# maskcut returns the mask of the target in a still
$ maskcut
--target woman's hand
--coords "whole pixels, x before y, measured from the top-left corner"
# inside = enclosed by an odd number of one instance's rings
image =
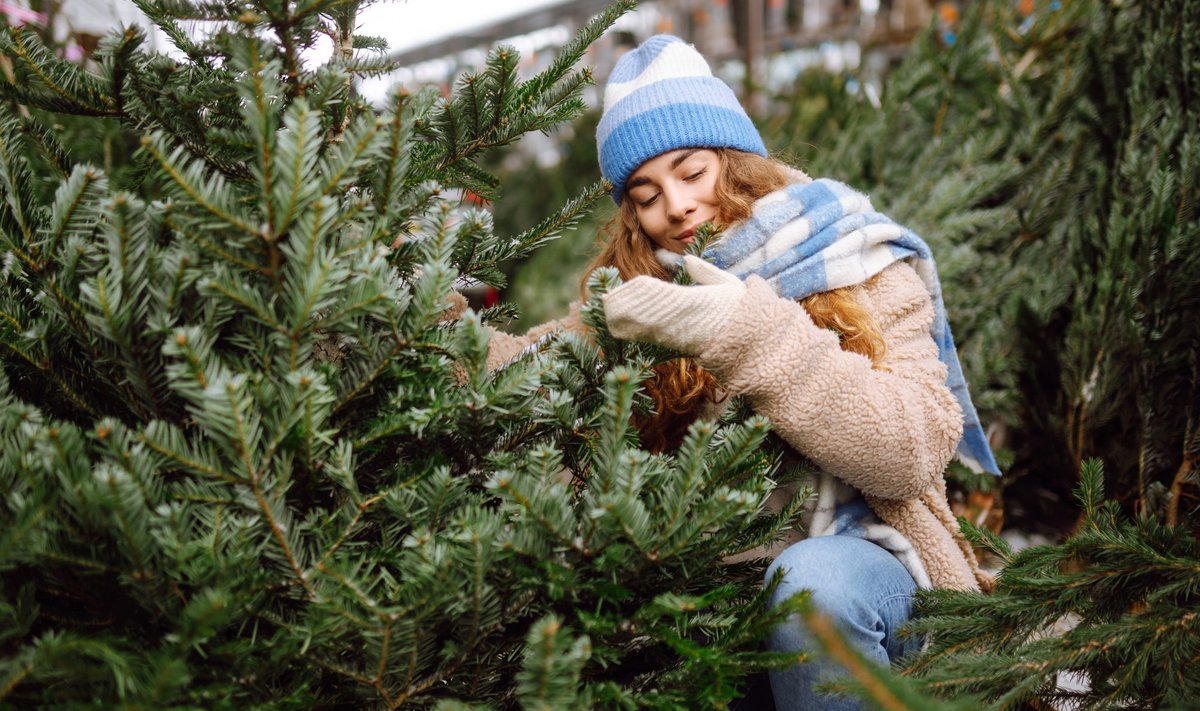
[[[746,287],[740,279],[695,256],[686,255],[684,265],[696,286],[681,286],[648,276],[638,276],[602,297],[608,326],[612,334],[621,339],[652,343],[670,348],[688,356],[699,356],[724,328],[746,292]]]

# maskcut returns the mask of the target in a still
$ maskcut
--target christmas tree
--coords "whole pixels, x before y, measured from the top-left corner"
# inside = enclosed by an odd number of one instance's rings
[[[1178,523],[1195,507],[1200,395],[1200,287],[1192,276],[1200,271],[1197,175],[1200,171],[1200,121],[1193,107],[1200,88],[1200,6],[1193,2],[991,2],[972,3],[947,45],[944,33],[925,32],[887,80],[878,111],[867,100],[798,92],[792,114],[803,119],[806,104],[831,96],[837,107],[776,136],[773,145],[788,145],[807,127],[824,137],[830,115],[840,118],[836,136],[817,147],[807,168],[869,190],[876,205],[929,240],[938,262],[951,322],[976,404],[1012,458],[1004,484],[1016,518],[1028,527],[1062,518],[1068,530],[1075,521],[1070,493],[1077,484],[1082,460],[1103,458],[1110,493],[1128,510],[1151,512]]]
[[[513,49],[499,46],[444,99],[433,90],[395,93],[379,108],[354,93],[355,78],[389,69],[381,40],[354,33],[357,1],[220,3],[144,0],[138,4],[179,49],[175,57],[147,51],[138,29],[113,31],[85,67],[57,57],[29,28],[8,27],[0,39],[6,74],[0,106],[0,250],[0,488],[0,703],[8,707],[270,708],[399,707],[480,708],[705,707],[737,697],[748,673],[797,660],[760,651],[766,626],[791,610],[763,611],[760,562],[725,565],[728,555],[756,548],[790,523],[791,511],[765,516],[760,503],[782,477],[764,421],[736,408],[724,422],[697,424],[677,453],[653,455],[641,450],[629,418],[649,404],[637,386],[663,354],[608,339],[595,299],[583,309],[598,338],[552,338],[493,373],[484,367],[492,311],[458,315],[450,297],[457,278],[502,286],[502,264],[554,238],[606,192],[597,183],[520,235],[495,234],[488,214],[463,203],[465,191],[491,199],[502,187],[478,162],[482,153],[575,117],[590,73],[575,67],[586,48],[630,3],[619,2],[584,27],[545,71],[522,81]],[[334,52],[324,64],[305,57],[321,34],[333,38]],[[614,273],[594,275],[595,298],[616,282]],[[183,28],[198,19],[210,30],[199,37]]]
[[[979,544],[989,546],[1005,563],[991,596],[941,591],[926,596],[911,631],[926,634],[931,644],[909,669],[932,691],[953,698],[976,697],[983,708],[1193,709],[1200,682],[1194,663],[1200,651],[1200,590],[1195,572],[1200,568],[1200,540],[1183,526],[1165,525],[1153,515],[1130,520],[1113,500],[1104,500],[1102,467],[1093,459],[1084,464],[1079,497],[1085,516],[1081,526],[1060,545],[1031,547],[1014,554],[1003,540],[984,531],[976,531]]]
[[[813,158],[813,172],[837,175],[871,190],[872,199],[927,238],[934,247],[965,369],[984,416],[1006,424],[1013,462],[1004,490],[1022,526],[1046,525],[1070,531],[1061,545],[1038,546],[1016,553],[987,530],[971,530],[976,543],[992,550],[1001,568],[995,592],[985,595],[942,591],[925,595],[913,632],[926,635],[930,646],[908,669],[930,692],[987,708],[1192,708],[1200,685],[1196,578],[1200,557],[1196,462],[1200,453],[1200,285],[1199,219],[1200,123],[1192,105],[1200,89],[1200,4],[1180,2],[976,3],[964,14],[952,45],[927,32],[888,78],[878,112],[863,101],[839,114],[851,116],[827,147]],[[798,114],[812,97],[796,96]],[[1077,488],[1078,507],[1064,496]]]
[[[780,470],[766,422],[735,406],[721,422],[696,424],[678,452],[645,453],[629,420],[649,405],[637,385],[665,353],[609,339],[595,298],[583,310],[597,338],[551,338],[493,373],[484,368],[490,321],[509,311],[458,314],[449,297],[459,277],[502,287],[505,265],[557,237],[605,193],[597,183],[519,235],[496,234],[488,214],[463,204],[465,191],[491,199],[505,188],[483,167],[482,154],[579,115],[583,51],[629,4],[620,2],[581,30],[546,71],[522,81],[513,49],[499,47],[445,99],[431,91],[397,92],[376,108],[354,93],[354,78],[390,69],[381,40],[354,34],[358,3],[330,0],[228,4],[143,0],[139,4],[177,46],[177,57],[148,52],[137,29],[110,33],[86,67],[59,58],[26,27],[0,35],[0,251],[0,620],[0,705],[7,707],[334,707],[549,708],[721,706],[743,693],[749,673],[798,660],[759,652],[766,625],[797,611],[881,708],[943,708],[927,694],[1003,709],[1062,701],[1090,707],[1184,708],[1195,695],[1195,465],[1198,448],[1197,194],[1200,9],[1192,2],[975,3],[948,47],[942,34],[927,33],[888,81],[880,111],[864,103],[811,117],[837,139],[804,168],[852,182],[933,244],[966,370],[982,414],[1007,424],[1017,479],[1059,497],[1083,479],[1081,525],[1064,544],[1012,554],[984,531],[974,535],[1006,563],[994,595],[927,595],[918,627],[932,642],[905,679],[860,664],[800,599],[768,615],[759,590],[762,563],[724,564],[788,526],[791,512],[766,517],[759,505],[776,481],[805,473]],[[333,38],[334,55],[323,65],[304,58],[320,34]],[[1060,671],[1083,674],[1088,690],[1066,693],[1054,685]],[[1100,501],[1101,473],[1091,456],[1103,456],[1109,487],[1126,511]],[[1063,502],[1026,514],[1075,518]],[[617,281],[604,270],[591,281],[596,298]],[[1044,636],[1064,616],[1075,625],[1069,634]],[[212,30],[199,38],[183,28],[197,19]]]

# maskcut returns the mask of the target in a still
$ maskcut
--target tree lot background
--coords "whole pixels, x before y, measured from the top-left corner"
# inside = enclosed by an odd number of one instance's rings
[[[1187,707],[1198,690],[1196,503],[1198,328],[1197,184],[1200,11],[1195,2],[1040,4],[1031,24],[1008,2],[976,3],[949,48],[927,32],[888,77],[880,108],[845,92],[845,78],[810,71],[759,120],[770,147],[812,173],[847,180],[934,246],[965,371],[1009,473],[999,484],[952,469],[952,496],[1001,575],[995,594],[926,594],[917,625],[935,641],[902,677],[861,665],[802,599],[772,615],[762,609],[761,562],[723,566],[724,556],[768,540],[790,521],[757,510],[773,483],[805,472],[781,469],[768,424],[738,406],[721,422],[697,426],[680,452],[651,456],[639,449],[629,417],[647,404],[637,383],[666,352],[610,340],[594,300],[584,311],[599,340],[554,339],[491,376],[482,369],[489,321],[506,325],[507,306],[456,318],[445,299],[460,275],[510,290],[531,322],[562,313],[595,225],[552,241],[606,198],[595,177],[591,116],[581,119],[582,51],[624,8],[618,5],[589,25],[542,75],[519,80],[514,52],[499,49],[445,101],[428,91],[397,95],[377,112],[350,93],[353,77],[385,70],[378,39],[354,35],[352,2],[142,3],[185,53],[183,61],[145,53],[136,31],[107,36],[86,73],[44,49],[28,27],[3,33],[0,361],[0,705],[23,707],[286,708],[364,707],[689,708],[737,703],[763,669],[798,660],[760,651],[766,625],[795,611],[855,673],[861,693],[885,708]],[[496,178],[487,169],[520,134],[572,122],[576,137],[560,172],[519,171]],[[998,537],[1001,505],[1010,527],[1045,528],[1065,541],[1012,554]],[[323,31],[339,45],[329,65],[305,69],[297,57]],[[495,219],[460,202],[465,190],[495,201]],[[191,39],[178,22],[210,19],[217,33]],[[1082,692],[1056,686],[1063,671],[1084,676]],[[596,295],[616,282],[603,271],[592,278]],[[1075,626],[1061,635],[1043,633],[1065,617]]]

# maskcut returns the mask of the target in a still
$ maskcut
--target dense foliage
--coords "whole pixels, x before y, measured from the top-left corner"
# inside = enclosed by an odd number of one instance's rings
[[[1021,526],[1047,525],[1070,533],[1061,545],[1036,547],[1015,555],[985,530],[974,534],[996,554],[1002,569],[994,595],[941,592],[925,599],[917,629],[930,635],[931,647],[909,670],[944,698],[976,698],[984,708],[1189,708],[1200,685],[1195,666],[1200,627],[1195,612],[1199,563],[1196,465],[1200,451],[1200,242],[1200,119],[1193,107],[1200,90],[1200,4],[1180,1],[1037,3],[1035,15],[1024,18],[1011,2],[980,2],[966,15],[952,47],[926,34],[889,77],[880,110],[858,110],[809,167],[870,190],[874,201],[927,237],[938,257],[952,322],[977,403],[1014,459],[1004,488],[1011,519]],[[1066,494],[1079,485],[1080,508]],[[1104,487],[1115,500],[1101,502]]]
[[[139,3],[181,50],[176,58],[147,51],[139,29],[115,30],[85,68],[57,57],[27,28],[6,28],[0,39],[8,79],[0,87],[0,250],[0,490],[0,704],[13,707],[197,708],[464,707],[707,707],[736,697],[748,672],[792,660],[759,651],[766,622],[758,583],[762,564],[722,565],[725,556],[762,544],[789,520],[759,510],[777,472],[763,420],[746,416],[696,427],[680,452],[655,457],[638,449],[629,416],[647,403],[636,387],[658,354],[607,340],[598,309],[587,309],[602,340],[551,340],[493,374],[484,369],[491,313],[455,315],[447,300],[458,277],[502,286],[503,265],[552,239],[605,194],[597,182],[519,234],[497,234],[488,213],[460,203],[465,191],[494,198],[498,182],[478,162],[483,153],[578,115],[589,71],[573,68],[587,47],[629,4],[618,3],[585,27],[544,72],[521,81],[514,50],[500,46],[444,100],[431,90],[396,93],[378,110],[353,92],[354,77],[388,68],[379,39],[354,36],[356,3],[336,1],[215,3]],[[320,33],[334,38],[335,52],[325,64],[301,61]],[[197,38],[181,28],[199,18],[211,31]],[[600,273],[594,292],[602,294],[614,276]]]
[[[1195,508],[1196,461],[1200,446],[1200,285],[1192,276],[1199,273],[1200,119],[1193,107],[1200,90],[1200,5],[1180,1],[1037,3],[1036,14],[1024,19],[1012,2],[981,2],[964,17],[954,46],[943,46],[933,33],[924,35],[889,78],[879,111],[862,101],[859,110],[807,166],[870,191],[875,204],[911,226],[930,242],[938,259],[951,319],[977,406],[994,425],[1000,445],[1013,453],[1007,494],[1024,526],[1064,519],[1081,463],[1087,457],[1103,458],[1110,491],[1129,510],[1152,512],[1178,521]]]
[[[1197,547],[1200,441],[1200,183],[1200,113],[1200,4],[1191,1],[1034,3],[1032,16],[1019,4],[997,0],[970,4],[949,47],[940,33],[924,33],[886,79],[879,106],[847,88],[853,78],[807,70],[759,122],[770,149],[814,175],[833,176],[871,193],[875,206],[912,227],[934,246],[959,349],[975,400],[1008,466],[1001,484],[1009,524],[1067,537],[1063,543],[1016,554],[984,531],[973,533],[1002,571],[994,596],[942,592],[924,601],[919,627],[936,642],[911,668],[933,692],[989,708],[1187,708],[1200,680],[1195,670]],[[984,484],[961,470],[953,472],[958,493]],[[1083,480],[1082,506],[1069,496]],[[1098,500],[1105,488],[1120,507]]]
[[[933,641],[905,679],[864,666],[802,601],[768,616],[761,607],[761,562],[726,566],[727,555],[751,549],[791,522],[758,510],[781,471],[767,423],[736,406],[722,422],[697,425],[680,451],[653,456],[639,449],[630,414],[648,405],[637,385],[663,352],[610,340],[595,300],[584,309],[598,340],[548,339],[494,373],[484,369],[489,323],[509,311],[457,314],[446,300],[460,276],[501,288],[512,265],[559,236],[605,195],[602,183],[583,183],[561,207],[519,217],[505,230],[458,196],[522,195],[484,169],[484,154],[579,116],[589,71],[574,69],[585,49],[629,4],[619,3],[587,26],[537,77],[519,79],[515,51],[499,47],[445,99],[430,91],[397,92],[379,109],[354,94],[354,78],[389,68],[380,39],[354,35],[356,3],[328,0],[216,3],[139,0],[180,51],[176,58],[146,51],[139,30],[114,31],[84,68],[59,58],[25,27],[0,34],[0,488],[0,704],[15,707],[184,707],[699,708],[735,700],[751,672],[793,660],[759,651],[764,626],[795,609],[883,709],[942,708],[929,692],[963,705],[1005,709],[1063,701],[1088,707],[1183,708],[1196,693],[1196,492],[1200,367],[1198,173],[1200,166],[1200,9],[1194,1],[1038,3],[1031,19],[1001,0],[973,4],[950,47],[927,34],[888,78],[879,108],[846,93],[840,79],[806,73],[784,116],[763,122],[769,144],[813,172],[849,181],[933,244],[974,399],[1012,461],[1004,495],[1022,522],[1076,520],[1066,493],[1083,480],[1081,523],[1065,543],[1014,554],[982,531],[973,534],[1006,564],[995,595],[926,595],[920,627]],[[327,63],[301,61],[321,33],[335,40]],[[1081,673],[1089,689],[1073,695],[1054,686],[1059,672]],[[1101,470],[1087,457],[1100,456],[1118,505],[1100,502]],[[579,272],[556,261],[556,275],[574,295]],[[610,271],[592,277],[597,296],[616,282]],[[202,38],[182,30],[193,19],[207,22]],[[1065,618],[1072,632],[1045,636]]]

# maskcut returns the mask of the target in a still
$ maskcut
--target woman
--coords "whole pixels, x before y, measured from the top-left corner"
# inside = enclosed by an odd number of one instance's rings
[[[822,468],[817,501],[768,570],[767,578],[784,571],[773,604],[807,588],[815,605],[836,620],[857,650],[884,665],[908,652],[911,644],[894,633],[909,618],[912,595],[920,587],[977,589],[988,584],[948,507],[942,473],[955,451],[981,469],[996,469],[962,381],[927,248],[916,236],[874,212],[866,198],[833,181],[816,181],[768,157],[761,138],[730,89],[712,75],[703,57],[680,39],[660,34],[622,57],[609,80],[597,136],[601,168],[619,208],[605,245],[591,267],[615,266],[625,283],[603,297],[607,323],[616,337],[668,346],[687,357],[661,365],[648,386],[658,405],[654,419],[641,423],[644,444],[657,450],[676,447],[691,421],[711,413],[727,395],[741,395],[791,446]],[[820,661],[771,673],[772,692],[780,709],[860,709],[858,702],[815,694],[815,682],[840,671]],[[582,329],[575,313],[519,338],[497,334],[490,353],[494,364],[552,329]],[[816,650],[797,621],[773,630],[769,644],[779,651]],[[722,240],[704,254],[712,263],[684,253],[701,224],[726,227]],[[681,263],[696,285],[676,286],[668,277]],[[965,424],[972,437],[959,447]]]

